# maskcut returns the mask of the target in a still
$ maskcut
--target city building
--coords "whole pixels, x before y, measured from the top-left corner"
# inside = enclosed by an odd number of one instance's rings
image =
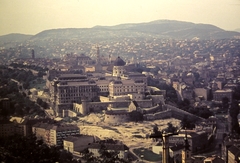
[[[8,98],[0,98],[0,107],[3,109],[9,110],[10,108],[10,99]]]
[[[188,142],[190,147],[188,148],[190,149],[192,153],[194,153],[201,150],[206,149],[208,144],[208,136],[207,132],[203,131],[187,130],[186,129]],[[169,143],[172,144],[184,144],[185,142],[185,132],[184,134],[181,130],[180,133],[177,135],[171,136],[169,139]],[[199,141],[200,140],[202,141]]]
[[[211,156],[213,157],[209,157],[205,158],[203,163],[225,163],[225,161],[219,157],[217,156]],[[229,163],[230,163],[230,162],[229,161]],[[232,163],[233,163],[233,162],[232,161]]]
[[[142,80],[138,81],[130,80],[117,80],[110,82],[109,87],[109,94],[110,98],[114,98],[114,96],[128,95],[129,94],[138,93],[140,95],[145,93],[147,85]]]
[[[53,103],[56,115],[62,117],[63,115],[63,110],[69,110],[72,108],[72,104],[75,102],[81,102],[81,98],[86,98],[90,100],[97,96],[98,94],[98,87],[95,81],[91,80],[88,80],[86,76],[78,74],[62,74],[57,78],[53,81],[52,86],[50,90],[51,96]]]
[[[114,63],[114,64],[112,72],[112,76],[120,77],[124,75],[125,71],[124,65],[125,67],[126,62],[125,62],[118,56]]]
[[[217,102],[222,102],[222,99],[225,97],[227,97],[230,103],[232,100],[233,91],[231,89],[227,89],[225,90],[217,90],[214,92],[213,93],[213,100]]]
[[[46,144],[50,145],[63,146],[63,140],[67,138],[69,136],[73,136],[80,135],[80,131],[78,127],[76,125],[58,124],[36,123],[38,124],[33,125],[32,130],[32,132],[36,135],[38,139],[42,139]]]
[[[92,136],[84,135],[79,135],[77,136],[70,136],[63,140],[63,146],[65,150],[74,154],[75,153],[81,152],[82,151],[87,148],[88,148],[88,145],[95,142],[96,141],[96,137]]]
[[[22,133],[22,128],[21,128],[15,123],[8,120],[0,120],[0,137],[6,137],[11,136],[15,134]]]
[[[240,163],[240,147],[239,147],[235,144],[236,145],[232,145],[232,146],[228,148],[228,161],[227,159],[228,163]]]
[[[102,140],[97,142],[91,143],[88,147],[89,152],[92,152],[95,157],[101,156],[100,155],[99,150],[104,149],[105,149],[109,152],[117,152],[118,158],[123,159],[125,159],[125,161],[128,157],[129,152],[129,148],[121,142],[116,140],[109,139],[107,140]]]
[[[86,54],[82,54],[79,56],[77,56],[76,61],[77,61],[77,65],[84,65],[93,64],[93,61],[90,57],[85,55]]]

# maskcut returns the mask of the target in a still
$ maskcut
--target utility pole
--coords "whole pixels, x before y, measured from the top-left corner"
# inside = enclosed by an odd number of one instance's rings
[[[162,163],[169,163],[169,157],[170,159],[169,152],[169,137],[174,135],[178,135],[178,131],[177,133],[165,133],[167,132],[163,131],[164,132],[158,131],[158,127],[155,125],[153,129],[154,133],[150,135],[150,138],[159,139],[163,140],[162,141],[163,150],[162,157]]]

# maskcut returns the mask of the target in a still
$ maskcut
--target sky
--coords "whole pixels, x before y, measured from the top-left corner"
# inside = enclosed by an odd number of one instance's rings
[[[196,23],[211,24],[226,30],[234,30],[240,27],[240,0],[37,0],[0,0],[0,35],[10,34],[11,33],[36,34],[44,30],[62,28],[90,28],[97,25],[102,25],[107,26],[128,23],[135,23],[148,22],[163,19],[184,21]]]

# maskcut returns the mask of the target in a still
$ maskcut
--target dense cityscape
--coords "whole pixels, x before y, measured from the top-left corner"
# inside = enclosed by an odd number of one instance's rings
[[[212,38],[200,40],[200,36],[187,39],[162,37],[158,35],[135,32],[130,36],[125,36],[124,32],[120,34],[110,30],[107,40],[105,30],[95,38],[91,38],[77,39],[73,37],[68,39],[58,35],[53,35],[55,31],[49,30],[20,41],[12,40],[0,41],[0,161],[5,162],[120,162],[207,163],[227,163],[240,162],[240,118],[239,114],[240,100],[240,34],[236,32],[234,37],[222,39]]]

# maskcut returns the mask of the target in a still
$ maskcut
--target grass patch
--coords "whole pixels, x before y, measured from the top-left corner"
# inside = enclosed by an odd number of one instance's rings
[[[136,148],[138,149],[134,149],[133,151],[136,155],[140,156],[143,155],[143,160],[151,161],[155,162],[160,161],[162,160],[162,156],[158,154],[153,153],[151,150],[144,148]]]

